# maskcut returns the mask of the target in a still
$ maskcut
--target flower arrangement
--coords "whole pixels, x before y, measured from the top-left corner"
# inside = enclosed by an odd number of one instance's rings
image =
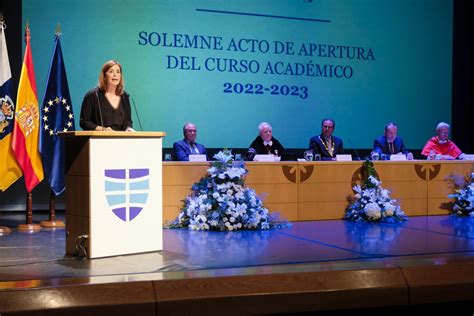
[[[213,156],[215,161],[211,163],[211,167],[207,170],[207,174],[192,186],[192,193],[184,200],[184,204],[179,215],[168,227],[173,228],[190,228],[196,230],[207,230],[230,231],[244,229],[263,230],[271,228],[273,221],[270,217],[268,209],[264,207],[262,201],[253,189],[244,186],[244,179],[248,172],[243,161],[234,161],[233,156],[230,151],[224,150]]]
[[[454,199],[454,202],[451,211],[452,214],[460,216],[469,216],[474,217],[474,172],[470,174],[470,177],[464,177],[457,175],[450,175],[447,179],[451,181],[451,187],[454,187],[455,193],[448,195],[448,198]]]
[[[352,197],[348,198],[350,205],[345,209],[344,219],[356,222],[378,222],[395,223],[407,220],[407,217],[397,204],[396,200],[391,198],[389,190],[383,188],[380,181],[376,178],[375,169],[372,162],[368,160],[364,162],[363,169],[363,181],[362,185],[357,185],[352,188],[357,193]]]

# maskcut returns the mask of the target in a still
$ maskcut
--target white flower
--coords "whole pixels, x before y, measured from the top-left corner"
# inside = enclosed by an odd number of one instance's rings
[[[232,168],[228,168],[225,172],[229,177],[230,179],[239,178],[244,174],[245,174],[245,169],[241,168],[237,168],[233,167]]]
[[[222,191],[222,190],[226,190],[227,188],[227,183],[223,183],[225,184],[219,184],[216,186],[217,190]]]
[[[373,198],[375,194],[375,190],[373,189],[365,189],[367,190],[363,191],[362,195],[367,198],[370,199],[372,199]]]
[[[355,185],[353,188],[354,191],[360,194],[362,191],[362,189],[360,185]]]
[[[195,219],[191,219],[190,222],[189,226],[191,229],[198,230],[207,230],[209,229],[209,225],[206,223],[207,219],[204,215],[197,215]]]
[[[213,175],[217,172],[217,168],[213,167],[210,168],[206,171],[210,174],[214,174]]]
[[[376,177],[370,176],[369,175],[369,180],[373,185],[378,186],[382,183],[375,178]]]
[[[387,216],[393,216],[396,208],[395,206],[388,202],[384,204],[385,214]]]
[[[217,192],[214,192],[212,196],[213,196],[214,199],[218,199],[220,196],[221,195]]]
[[[268,223],[267,222],[263,222],[265,223],[262,223],[261,227],[263,228],[261,229],[269,229],[270,227]]]
[[[243,214],[247,209],[247,205],[243,203],[238,203],[235,209],[236,212],[241,213]]]
[[[231,223],[234,223],[236,219],[235,218],[231,216],[229,220]]]
[[[228,152],[221,151],[219,152],[212,157],[217,161],[220,161],[226,164],[233,158],[232,155],[227,153]]]
[[[235,196],[237,199],[241,199],[244,195],[245,194],[241,191],[243,190],[240,190],[236,192]]]
[[[373,220],[376,220],[381,218],[381,210],[378,204],[376,203],[369,203],[365,205],[364,210],[365,213],[367,217]]]

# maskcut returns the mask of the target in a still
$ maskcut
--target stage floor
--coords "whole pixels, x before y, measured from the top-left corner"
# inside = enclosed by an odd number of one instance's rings
[[[164,229],[164,251],[158,252],[119,256],[89,260],[65,257],[65,229],[27,234],[14,230],[10,235],[0,236],[0,290],[37,287],[71,283],[84,282],[95,283],[120,282],[137,280],[172,279],[209,276],[224,276],[289,272],[345,270],[424,265],[439,265],[454,260],[472,260],[474,253],[474,218],[463,218],[448,216],[410,217],[407,222],[399,224],[361,224],[340,220],[296,222],[289,228],[266,231],[202,232],[180,229]],[[24,216],[16,213],[0,213],[0,225],[14,227],[24,220]],[[34,214],[35,221],[46,219],[47,214]],[[58,215],[59,219],[64,219],[63,213]]]

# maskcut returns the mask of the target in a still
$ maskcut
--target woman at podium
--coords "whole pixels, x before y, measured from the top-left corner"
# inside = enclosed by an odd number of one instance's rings
[[[122,71],[122,66],[116,60],[110,60],[103,65],[99,75],[99,79],[98,86],[87,92],[82,103],[80,119],[80,125],[83,130],[108,131],[133,131],[131,117],[131,111],[129,95],[124,90],[124,81]]]

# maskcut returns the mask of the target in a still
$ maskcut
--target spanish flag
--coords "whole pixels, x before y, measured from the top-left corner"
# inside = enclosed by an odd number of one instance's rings
[[[28,23],[25,30],[26,43],[26,47],[24,59],[21,72],[17,96],[17,105],[15,111],[15,117],[13,134],[12,139],[12,148],[16,158],[24,174],[27,192],[31,192],[35,186],[43,180],[44,176],[38,141],[39,139],[40,119],[37,95],[35,77],[31,50],[30,41],[30,31]]]
[[[0,18],[0,190],[4,191],[12,184],[22,176],[22,172],[18,164],[11,148],[11,139],[13,128],[14,108],[15,108],[11,89],[12,79],[4,29],[4,22]]]

